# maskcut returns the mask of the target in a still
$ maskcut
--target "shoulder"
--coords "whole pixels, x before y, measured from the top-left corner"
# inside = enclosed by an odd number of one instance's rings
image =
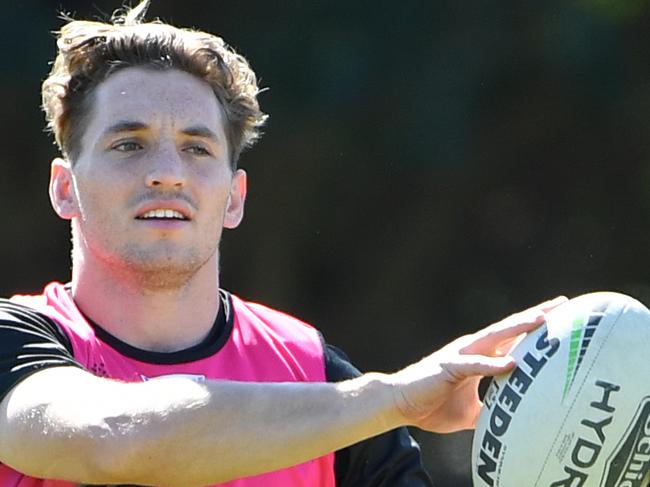
[[[55,320],[36,309],[25,304],[5,299],[0,299],[0,399],[4,397],[16,384],[31,374],[42,369],[57,366],[81,366],[75,359],[72,345],[67,335]]]
[[[68,351],[73,351],[69,335],[59,322],[43,310],[39,305],[42,301],[39,295],[33,296],[15,296],[9,299],[0,298],[0,330],[2,331],[3,345],[15,342],[30,342],[46,341],[58,343]]]
[[[57,324],[58,328],[73,340],[78,340],[85,341],[94,338],[94,331],[77,307],[69,292],[69,286],[58,282],[51,282],[45,286],[42,293],[29,295],[23,294],[18,294],[11,297],[9,301],[32,309],[37,313],[48,318]]]
[[[41,328],[48,329],[46,328],[58,329],[56,322],[44,314],[38,311],[34,308],[25,304],[10,299],[0,298],[0,323],[5,327]]]
[[[270,324],[276,324],[300,328],[304,328],[308,330],[315,330],[315,327],[296,317],[287,313],[256,302],[245,300],[231,293],[230,293],[234,314],[249,313]]]
[[[258,303],[245,301],[236,296],[230,295],[232,322],[232,331],[228,346],[230,350],[235,349],[239,357],[249,360],[255,360],[278,365],[279,369],[290,371],[290,375],[296,380],[320,382],[325,380],[324,348],[320,333],[312,326],[298,318]]]
[[[231,294],[232,313],[234,318],[235,323],[241,327],[250,328],[266,333],[270,333],[278,337],[296,342],[307,342],[312,343],[317,342],[322,349],[320,334],[316,328],[308,323],[285,312],[277,310],[262,304],[243,300],[237,296]]]

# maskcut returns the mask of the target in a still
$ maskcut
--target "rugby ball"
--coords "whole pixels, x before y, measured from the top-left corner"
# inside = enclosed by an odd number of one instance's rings
[[[585,295],[571,300],[548,313],[546,323],[523,339],[512,352],[518,364],[511,372],[493,379],[485,395],[472,446],[472,471],[474,487],[648,487],[650,483],[650,337],[650,311],[638,301],[621,294],[603,292]]]

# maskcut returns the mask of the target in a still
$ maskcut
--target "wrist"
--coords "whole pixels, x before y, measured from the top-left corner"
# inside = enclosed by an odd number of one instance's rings
[[[397,415],[402,425],[411,426],[419,426],[421,420],[430,415],[433,409],[433,405],[429,404],[425,405],[415,399],[414,394],[419,388],[417,382],[411,373],[414,367],[409,367],[398,372],[388,375],[387,379],[391,386],[392,395]]]
[[[392,375],[374,372],[365,374],[357,378],[340,383],[339,389],[361,404],[360,414],[372,423],[370,427],[374,430],[373,435],[407,425],[407,423],[398,399],[400,395],[398,384],[392,379]]]

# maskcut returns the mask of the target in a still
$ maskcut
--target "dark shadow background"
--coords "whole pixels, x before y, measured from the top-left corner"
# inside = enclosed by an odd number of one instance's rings
[[[241,296],[286,310],[319,326],[329,341],[341,346],[361,368],[390,371],[424,355],[458,335],[550,296],[602,289],[622,290],[650,303],[650,287],[647,280],[650,203],[650,50],[650,7],[646,1],[604,0],[524,2],[519,0],[413,1],[315,1],[154,0],[151,14],[180,25],[215,31],[248,57],[268,90],[260,99],[271,116],[264,139],[240,161],[250,174],[250,194],[244,226],[226,236],[222,249],[223,285]],[[46,194],[49,161],[56,155],[39,111],[39,85],[55,52],[52,31],[58,28],[57,11],[64,9],[79,18],[101,17],[120,5],[115,1],[29,0],[4,3],[0,21],[0,64],[2,165],[0,195],[5,221],[1,228],[2,294],[39,290],[45,281],[69,279],[69,238],[67,226],[53,215]],[[470,434],[439,436],[417,433],[428,467],[440,486],[470,486]]]

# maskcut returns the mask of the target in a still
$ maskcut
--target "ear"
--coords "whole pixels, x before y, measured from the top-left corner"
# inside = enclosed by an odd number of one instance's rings
[[[243,218],[244,212],[245,200],[247,192],[247,175],[245,171],[241,169],[235,171],[232,179],[230,192],[224,218],[224,227],[231,229],[235,228],[239,225]]]
[[[74,188],[72,170],[70,163],[62,158],[55,158],[51,164],[51,169],[49,187],[49,194],[52,206],[59,217],[63,219],[69,220],[79,215],[79,209]]]

